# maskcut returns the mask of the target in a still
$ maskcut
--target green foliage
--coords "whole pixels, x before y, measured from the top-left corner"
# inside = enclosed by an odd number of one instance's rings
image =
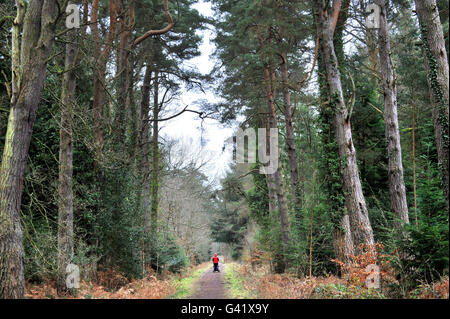
[[[189,265],[189,261],[183,249],[177,244],[176,239],[168,230],[163,228],[164,229],[159,229],[158,236],[156,240],[156,245],[153,246],[156,262],[159,269],[158,270],[166,269],[172,272],[179,272],[185,267]]]
[[[49,225],[44,223],[36,225],[33,225],[31,221],[28,220],[24,225],[25,240],[24,245],[25,257],[24,261],[25,267],[25,276],[32,281],[40,281],[44,279],[56,279],[57,269],[57,238],[56,234]]]
[[[231,171],[222,181],[222,191],[218,193],[213,203],[212,220],[210,228],[211,230],[211,236],[214,241],[229,244],[232,248],[232,258],[237,259],[241,257],[243,246],[243,239],[246,232],[248,220],[247,215],[242,212],[243,200],[243,191],[241,182],[235,176],[236,172]]]
[[[239,259],[245,250],[260,249],[271,258],[272,271],[282,272],[286,258],[291,271],[300,276],[308,274],[311,254],[312,275],[319,276],[335,272],[333,238],[346,209],[341,173],[344,163],[339,157],[335,133],[335,96],[328,93],[324,62],[319,53],[317,74],[318,86],[303,81],[313,59],[315,34],[310,1],[281,1],[211,0],[216,16],[211,20],[192,8],[194,0],[169,1],[169,9],[176,23],[170,32],[149,38],[132,50],[132,87],[129,121],[137,120],[142,69],[145,64],[160,73],[159,84],[169,101],[179,99],[182,94],[214,79],[221,102],[213,104],[198,102],[203,110],[216,112],[215,118],[228,125],[244,116],[243,127],[262,127],[267,109],[265,69],[274,69],[273,81],[280,133],[284,131],[280,69],[282,54],[287,54],[293,116],[300,182],[295,192],[301,204],[294,203],[288,195],[288,202],[292,241],[290,247],[282,247],[279,215],[276,209],[270,211],[266,176],[258,173],[259,164],[248,167],[231,166],[219,190],[202,192],[208,205],[210,236],[214,241],[227,244],[234,259]],[[431,282],[448,273],[449,253],[449,225],[440,175],[429,96],[428,80],[440,110],[438,121],[444,128],[444,145],[448,151],[448,125],[442,88],[437,81],[437,65],[427,43],[426,26],[418,28],[409,0],[390,1],[387,8],[392,47],[391,57],[395,67],[405,183],[411,224],[406,226],[407,237],[400,238],[392,226],[395,218],[390,211],[388,168],[383,116],[383,100],[377,73],[376,31],[363,33],[354,26],[354,16],[341,12],[334,38],[335,53],[339,62],[345,101],[354,101],[351,123],[359,170],[370,219],[376,240],[384,244],[400,279],[403,296],[422,281]],[[161,217],[165,212],[160,208],[158,232],[150,235],[144,231],[145,217],[141,208],[142,188],[138,165],[141,159],[135,152],[138,124],[129,125],[126,136],[116,133],[116,115],[123,110],[117,92],[123,82],[117,54],[114,49],[107,67],[104,129],[105,133],[101,158],[94,169],[94,145],[92,108],[94,60],[92,34],[88,32],[81,51],[81,62],[77,69],[76,105],[74,112],[73,188],[74,194],[74,263],[80,266],[83,277],[88,277],[91,268],[100,265],[117,269],[131,278],[143,275],[145,262],[151,263],[159,271],[181,272],[191,261],[200,262],[210,258],[208,249],[198,244],[192,250]],[[33,132],[24,180],[21,212],[24,237],[26,279],[37,282],[54,278],[57,271],[58,169],[61,81],[64,43],[61,39],[56,40],[54,53],[48,63],[47,76]],[[11,78],[10,31],[15,5],[11,1],[0,5],[0,152],[3,148],[9,110],[8,82]],[[138,36],[150,29],[158,29],[167,22],[162,1],[136,0],[136,21],[133,36]],[[183,63],[200,55],[201,35],[197,32],[214,26],[217,64],[211,75],[203,75]],[[314,294],[318,298],[385,298],[379,291],[331,284],[317,287]],[[194,170],[192,181],[199,189],[205,190],[205,176],[196,169],[168,169],[163,145],[161,151],[159,191],[163,186],[163,177],[169,172],[184,178]],[[448,2],[437,0],[444,31],[448,34]],[[286,147],[281,147],[282,178],[287,182],[290,177]],[[226,276],[234,290],[241,294],[239,274],[232,267]],[[102,1],[99,18],[101,29],[108,28],[107,1]],[[413,104],[415,120],[415,158],[412,151],[412,120]],[[152,242],[152,256],[143,256],[145,242]],[[361,38],[347,50],[347,38],[354,35]],[[182,282],[180,296],[188,296],[191,287]],[[424,66],[424,55],[428,60],[431,72],[428,78]],[[185,282],[189,284],[200,275],[201,270]],[[281,134],[280,145],[286,145],[285,137]],[[416,180],[413,186],[413,159]],[[207,239],[201,245],[210,245]],[[448,35],[445,40],[448,52]]]
[[[250,299],[255,298],[255,293],[250,291],[245,288],[245,278],[239,271],[239,265],[232,263],[228,263],[224,275],[225,279],[225,283],[229,290],[231,296],[230,297],[234,299]]]
[[[448,274],[449,262],[449,225],[448,214],[445,207],[445,201],[442,190],[439,186],[440,184],[440,178],[437,173],[437,169],[429,166],[425,176],[420,179],[418,197],[418,221],[417,226],[411,218],[411,223],[407,228],[409,232],[409,237],[399,243],[400,249],[406,253],[406,257],[401,259],[401,267],[406,274],[406,278],[416,285],[419,281],[424,280],[431,282],[438,279],[444,274]]]
[[[271,213],[269,210],[269,201],[267,184],[265,175],[259,174],[259,165],[252,165],[253,174],[252,172],[253,187],[247,191],[247,199],[251,218],[258,224],[259,228],[256,238],[263,251],[269,253],[274,265],[274,271],[278,273],[284,269],[284,264],[283,257],[281,253],[283,250],[281,236],[281,227],[279,223],[279,217],[278,212],[275,211]]]
[[[172,299],[184,299],[190,296],[194,291],[194,287],[193,283],[208,269],[210,269],[210,265],[208,264],[209,265],[203,268],[200,268],[194,271],[189,275],[183,278],[179,279],[175,279],[174,285],[177,288],[176,293],[169,297]]]

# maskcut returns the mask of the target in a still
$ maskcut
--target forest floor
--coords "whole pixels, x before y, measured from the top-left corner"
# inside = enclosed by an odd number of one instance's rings
[[[248,263],[229,263],[225,275],[225,285],[228,291],[229,298],[238,299],[251,299],[255,298],[262,299],[380,299],[401,298],[424,299],[449,299],[449,276],[443,277],[431,284],[424,283],[414,290],[409,292],[407,296],[399,295],[396,290],[388,289],[388,285],[380,289],[368,289],[360,282],[356,276],[352,276],[348,278],[342,278],[332,275],[311,278],[305,277],[300,278],[293,273],[277,274],[272,273],[268,265],[260,265],[253,267]]]
[[[212,263],[209,262],[187,268],[178,274],[166,272],[158,275],[149,274],[146,278],[128,281],[118,272],[111,270],[98,272],[98,278],[96,282],[89,282],[83,281],[75,296],[57,296],[54,281],[48,281],[39,284],[27,282],[25,298],[40,299],[68,298],[91,299],[244,299],[251,299],[255,298],[268,299],[363,299],[407,298],[422,299],[449,298],[449,276],[444,277],[431,284],[424,284],[412,291],[406,296],[394,296],[384,290],[369,290],[359,285],[352,284],[353,280],[348,281],[332,275],[321,277],[299,278],[294,274],[273,274],[267,264],[254,267],[247,263],[232,263],[220,264],[221,273],[212,273]]]
[[[47,280],[41,283],[36,283],[26,282],[25,299],[54,299],[58,298],[95,299],[176,299],[185,298],[193,293],[193,283],[204,274],[207,269],[211,269],[211,263],[204,263],[199,265],[188,267],[178,274],[171,273],[166,271],[160,274],[150,273],[143,279],[127,280],[120,272],[111,269],[104,271],[98,271],[97,276],[97,280],[89,282],[82,280],[79,288],[74,296],[58,296],[56,292],[56,285],[54,280]]]

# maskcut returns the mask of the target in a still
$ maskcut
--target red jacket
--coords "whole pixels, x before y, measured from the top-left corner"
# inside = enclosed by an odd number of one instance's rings
[[[213,263],[218,263],[219,262],[219,258],[215,255],[212,260],[213,260]]]

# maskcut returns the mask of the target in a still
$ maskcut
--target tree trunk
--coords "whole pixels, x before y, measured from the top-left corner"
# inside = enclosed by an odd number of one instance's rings
[[[427,72],[427,78],[430,89],[430,98],[433,106],[432,111],[434,126],[435,139],[437,148],[438,159],[442,173],[442,179],[444,192],[448,210],[449,204],[449,69],[444,39],[443,30],[441,23],[436,0],[416,0],[416,10],[419,20],[423,42],[424,57],[425,65]]]
[[[129,51],[127,58],[128,60],[126,64],[126,91],[125,104],[127,112],[127,132],[126,137],[128,152],[130,158],[135,158],[135,154],[134,154],[137,137],[136,131],[137,127],[137,123],[136,106],[134,102],[133,95],[134,67],[133,60],[134,62],[133,50],[131,50],[133,44],[132,33],[135,23],[135,0],[129,0],[128,19],[128,30],[129,34],[128,39],[127,51]]]
[[[151,184],[151,234],[153,237],[153,243],[156,238],[158,229],[157,225],[158,221],[159,193],[159,147],[158,143],[159,131],[158,119],[159,113],[159,73],[156,69],[155,73],[154,86],[153,121],[152,149],[152,161]],[[152,259],[155,252],[152,248]]]
[[[291,240],[290,231],[290,225],[287,205],[287,201],[281,171],[281,161],[278,157],[278,166],[276,172],[272,174],[267,174],[267,177],[270,182],[269,185],[273,187],[273,192],[275,195],[280,221],[283,250],[284,267],[288,267],[287,255],[287,251],[290,245]],[[265,67],[264,69],[266,92],[268,107],[268,126],[265,131],[269,132],[270,128],[278,128],[276,116],[275,103],[274,99],[275,95],[273,84],[275,75],[274,70],[269,67]],[[267,147],[270,151],[270,142],[271,138],[267,135]],[[278,147],[277,155],[279,158],[280,151]],[[284,271],[285,269],[280,270]]]
[[[348,265],[352,262],[350,256],[355,254],[354,246],[351,234],[349,215],[345,214],[342,218],[340,223],[340,227],[335,228],[334,233],[334,247],[335,253],[337,260],[341,261]]]
[[[379,51],[381,78],[381,82],[384,93],[384,112],[385,134],[387,142],[388,173],[391,207],[393,213],[404,223],[409,223],[408,209],[407,205],[405,183],[404,185],[402,158],[397,110],[397,92],[395,76],[391,58],[391,53],[390,40],[385,5],[383,0],[377,0],[376,3],[381,7],[379,37]],[[402,223],[396,220],[394,224],[398,230],[402,230]]]
[[[144,216],[144,229],[146,241],[144,247],[145,256],[150,256],[148,239],[151,232],[151,212],[150,189],[150,163],[149,161],[150,145],[149,113],[150,109],[149,106],[151,74],[152,73],[149,61],[148,60],[146,67],[142,88],[141,111],[140,118],[141,126],[139,142],[141,152],[141,176],[142,180],[141,197],[141,205]]]
[[[130,98],[128,95],[131,83],[132,69],[131,71],[132,64],[130,60],[131,46],[132,27],[131,23],[134,23],[134,1],[130,1],[130,6],[133,5],[133,7],[126,8],[123,6],[120,7],[120,38],[118,54],[118,70],[117,78],[118,76],[117,97],[117,109],[115,121],[116,138],[116,142],[121,146],[126,144],[126,135],[129,122],[130,110]]]
[[[25,15],[21,42],[20,57],[14,56],[13,63],[20,61],[20,66],[13,65],[11,69],[20,71],[15,77],[17,91],[13,92],[12,100],[0,173],[0,298],[24,298],[24,278],[22,232],[20,217],[21,201],[26,161],[37,111],[46,75],[47,62],[53,46],[55,33],[55,27],[54,23],[56,4],[56,0],[30,0]],[[18,7],[21,11],[23,7],[18,3]],[[13,53],[18,54],[19,50]]]
[[[339,13],[339,8],[335,9],[329,18],[326,9],[320,7],[317,11],[317,29],[322,48],[323,58],[330,95],[330,100],[329,102],[334,109],[334,126],[336,139],[338,146],[340,159],[342,163],[341,175],[346,201],[346,205],[349,215],[352,238],[355,245],[363,244],[370,245],[374,244],[373,230],[371,226],[359,176],[356,158],[356,152],[353,144],[351,127],[350,122],[350,113],[345,103],[344,99],[338,62],[334,50],[333,37],[335,22],[335,15]]]
[[[96,63],[94,70],[93,88],[94,92],[93,100],[94,142],[94,168],[97,169],[101,158],[104,140],[104,110],[106,91],[106,68],[108,60],[110,56],[113,41],[115,33],[117,16],[117,0],[109,0],[109,13],[110,17],[109,22],[110,26],[107,35],[107,39],[105,44],[102,48],[98,25],[99,0],[94,0],[92,5],[91,22],[90,28],[91,28],[94,41],[94,48]]]
[[[72,262],[73,256],[73,190],[72,186],[73,164],[73,130],[72,126],[73,114],[73,109],[75,105],[76,76],[75,69],[79,61],[79,46],[75,44],[76,36],[76,30],[69,30],[67,34],[67,38],[65,60],[65,71],[62,83],[61,102],[60,145],[59,156],[58,213],[58,267],[57,290],[58,294],[62,295],[70,292],[66,285],[66,268],[68,264]],[[85,0],[84,20],[87,21],[87,0]],[[85,31],[84,27],[83,36]]]
[[[287,55],[284,51],[282,54],[283,59],[283,63],[281,65],[281,71],[283,88],[284,111],[286,130],[286,139],[288,158],[289,165],[290,171],[290,176],[291,188],[292,200],[296,211],[301,209],[301,202],[299,186],[299,175],[298,170],[296,149],[295,142],[294,130],[292,120],[293,111],[291,105],[291,99],[289,87],[288,82],[288,66]]]
[[[340,174],[341,170],[341,161],[339,160],[338,147],[333,141],[335,138],[335,131],[333,123],[334,111],[330,103],[330,90],[326,75],[324,59],[323,46],[319,36],[318,67],[319,88],[321,105],[320,110],[320,118],[322,125],[322,135],[324,148],[323,154],[326,176],[328,195],[333,224],[333,244],[335,252],[335,258],[349,265],[350,261],[349,256],[354,254],[354,246],[352,238],[347,208],[345,206],[345,198]],[[342,38],[342,34],[347,16],[347,9],[339,15],[333,40],[335,48],[338,52],[337,57],[339,63],[339,67],[343,69],[344,61],[344,55]],[[349,5],[347,0],[346,5]]]
[[[290,238],[286,236],[286,226],[285,222],[281,216],[280,211],[280,204],[278,194],[278,188],[277,181],[275,178],[275,174],[266,174],[266,182],[268,190],[269,200],[269,211],[271,220],[277,222],[276,218],[278,218],[281,226],[281,232],[282,250],[275,252],[273,260],[274,264],[274,271],[277,273],[284,273],[286,269],[287,265],[286,251],[285,247],[289,244]],[[266,128],[266,154],[270,154],[270,135],[271,121],[268,117],[265,124]],[[274,240],[278,241],[279,237]],[[276,212],[278,211],[278,217],[276,213]],[[286,209],[287,212],[287,206]]]
[[[414,213],[415,219],[416,229],[418,229],[418,225],[417,204],[416,181],[416,176],[415,145],[415,108],[414,87],[414,83],[412,83],[411,88],[411,105],[412,109],[411,111],[412,115],[411,126],[412,137],[411,135],[412,141],[412,163],[413,185],[413,189],[414,209]]]

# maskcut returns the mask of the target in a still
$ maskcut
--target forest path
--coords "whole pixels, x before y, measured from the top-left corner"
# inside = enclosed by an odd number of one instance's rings
[[[213,266],[210,267],[194,284],[195,289],[192,295],[187,298],[190,299],[227,299],[226,292],[224,275],[225,265],[219,262],[220,273],[213,273]]]

